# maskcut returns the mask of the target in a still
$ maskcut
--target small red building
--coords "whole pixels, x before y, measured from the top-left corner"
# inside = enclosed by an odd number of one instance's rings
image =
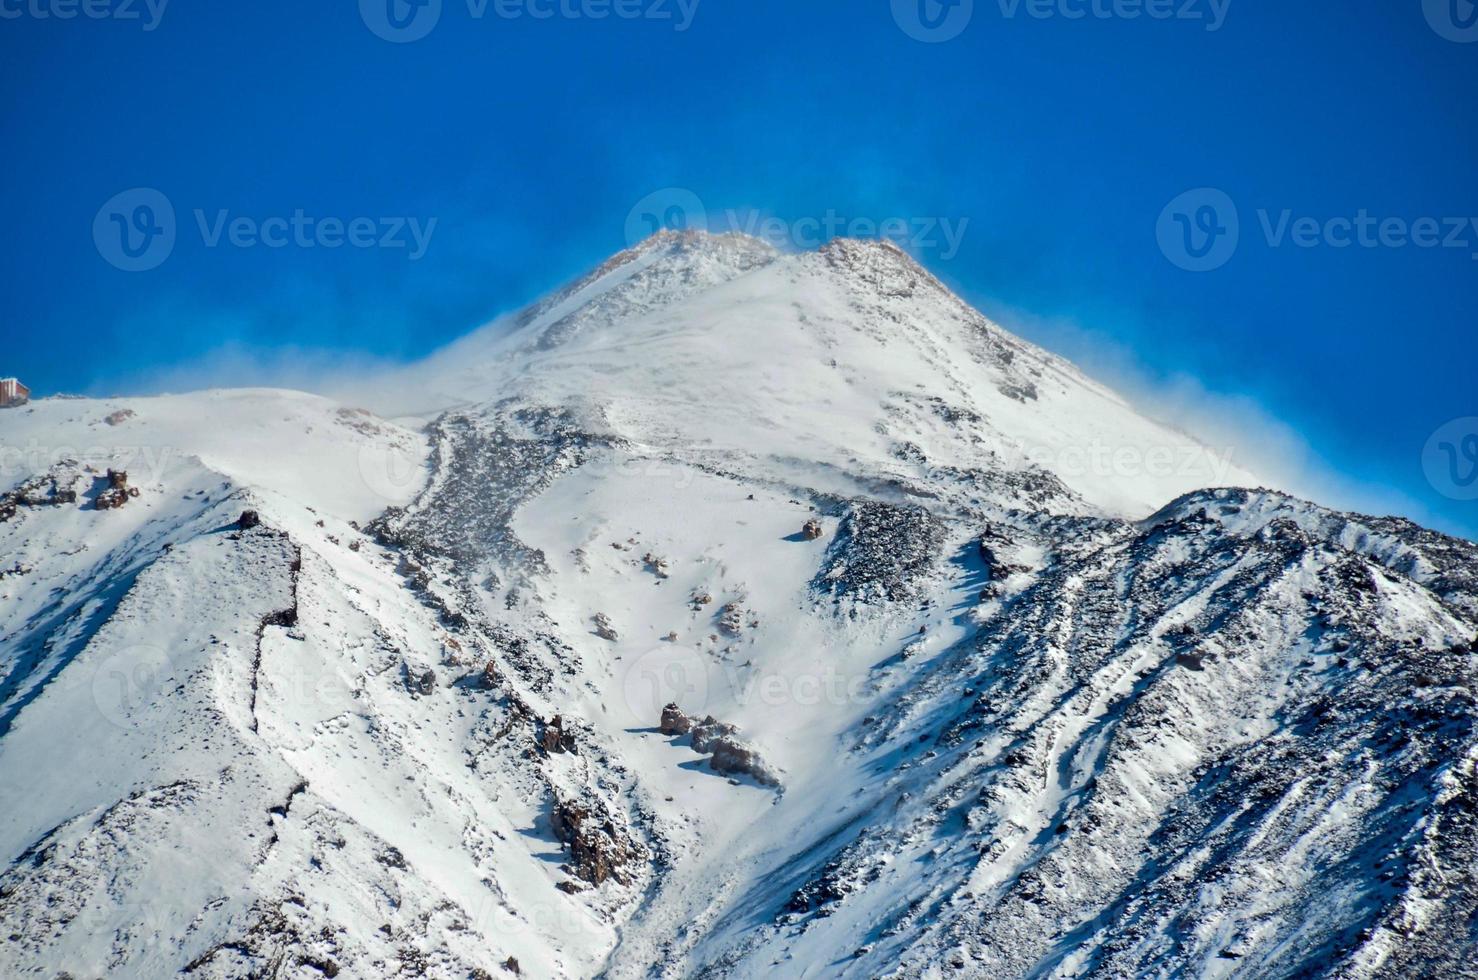
[[[0,378],[0,408],[14,407],[26,404],[29,400],[30,389],[15,378]]]

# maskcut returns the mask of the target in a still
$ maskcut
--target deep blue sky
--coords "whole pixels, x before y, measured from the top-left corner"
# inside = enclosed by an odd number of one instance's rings
[[[1269,246],[1257,216],[1416,218],[1478,217],[1478,43],[1456,43],[1430,26],[1444,0],[1231,0],[1219,31],[1202,21],[1004,15],[1012,0],[977,0],[961,34],[945,43],[921,43],[900,27],[889,0],[700,0],[686,32],[672,19],[472,17],[467,0],[445,0],[434,30],[414,43],[389,43],[370,31],[356,2],[169,3],[152,31],[139,20],[38,17],[69,0],[0,0],[0,64],[7,94],[0,106],[0,219],[9,236],[0,273],[3,364],[41,391],[134,392],[193,379],[241,381],[274,377],[285,350],[342,364],[356,357],[412,359],[571,277],[624,245],[628,213],[645,195],[669,187],[691,190],[718,226],[732,207],[783,217],[944,218],[969,221],[957,254],[921,245],[920,259],[987,312],[1117,380],[1152,392],[1191,377],[1254,428],[1262,412],[1285,421],[1346,484],[1333,501],[1396,509],[1478,536],[1478,503],[1444,496],[1422,472],[1423,445],[1449,419],[1478,415],[1478,229],[1467,227],[1461,248]],[[424,256],[411,262],[408,249],[205,246],[193,212],[214,216],[411,217],[438,221]],[[139,186],[161,191],[177,211],[175,248],[157,269],[130,273],[107,264],[94,241],[94,219],[112,195]],[[1199,274],[1176,267],[1157,246],[1157,220],[1176,195],[1203,186],[1222,190],[1239,211],[1241,244],[1222,267]],[[1188,0],[1209,19],[1210,0]]]

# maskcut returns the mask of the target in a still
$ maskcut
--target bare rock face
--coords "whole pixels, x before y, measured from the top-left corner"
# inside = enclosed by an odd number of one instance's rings
[[[945,524],[931,512],[919,506],[900,506],[871,500],[856,502],[846,516],[828,552],[826,564],[811,584],[815,593],[839,599],[847,598],[867,603],[897,602],[913,598],[940,557],[945,537]]]
[[[756,750],[731,736],[720,736],[710,743],[712,754],[710,765],[714,771],[729,775],[747,775],[762,785],[777,787],[781,784],[778,775],[763,762]]]
[[[121,409],[106,416],[103,420],[108,426],[117,426],[135,417],[136,413],[130,409]]]
[[[604,817],[580,801],[557,801],[551,814],[551,827],[556,838],[570,848],[571,870],[577,877],[598,886],[610,878],[625,885],[631,881],[630,867],[643,859],[643,851],[608,818]]]
[[[667,735],[688,735],[695,751],[710,755],[709,765],[716,772],[729,776],[747,775],[762,785],[776,787],[781,785],[779,774],[764,762],[757,750],[739,737],[738,728],[734,725],[719,721],[710,714],[699,721],[689,716],[675,703],[670,703],[663,708],[660,731]]]
[[[436,674],[429,669],[419,674],[410,674],[408,686],[411,691],[422,696],[428,696],[434,693],[436,689]],[[409,673],[409,664],[406,669]]]
[[[128,500],[139,496],[139,489],[128,485],[128,476],[126,472],[109,469],[106,477],[108,485],[94,500],[95,509],[102,510],[116,509],[122,507]]]
[[[544,752],[552,754],[576,751],[576,744],[573,733],[565,729],[561,715],[556,715],[545,724],[542,732],[539,737],[539,746]]]
[[[677,704],[669,703],[663,708],[660,725],[661,732],[665,735],[681,735],[689,733],[693,727],[693,720],[683,712]]]
[[[693,726],[691,732],[693,749],[701,753],[707,753],[711,751],[714,743],[720,738],[735,735],[738,730],[736,726],[718,721],[711,715],[707,715],[704,719]]]

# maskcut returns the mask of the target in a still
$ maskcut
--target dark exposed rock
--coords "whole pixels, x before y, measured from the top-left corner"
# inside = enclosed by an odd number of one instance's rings
[[[763,785],[778,787],[781,783],[778,774],[761,759],[756,749],[741,739],[736,726],[722,722],[709,715],[698,721],[689,716],[675,703],[670,703],[663,708],[660,730],[667,735],[689,735],[691,744],[695,751],[710,755],[709,764],[714,771],[727,775],[748,775]]]
[[[74,461],[66,461],[53,467],[49,473],[26,480],[13,490],[0,495],[0,523],[16,516],[20,507],[49,507],[76,503],[78,496],[74,486],[79,475]]]
[[[237,529],[244,531],[257,527],[262,523],[259,514],[254,510],[244,510],[237,519]]]
[[[916,592],[920,581],[941,559],[947,529],[940,519],[921,507],[905,507],[874,501],[857,502],[848,512],[829,550],[822,570],[812,581],[813,590],[839,598],[852,598],[866,602],[906,600]]]
[[[686,715],[676,703],[670,703],[663,707],[660,725],[661,732],[666,735],[680,735],[689,733],[693,727],[693,720]]]
[[[614,440],[586,431],[575,414],[565,409],[525,406],[477,416],[457,414],[445,415],[431,427],[432,457],[442,460],[437,476],[409,508],[393,508],[369,527],[385,543],[469,565],[492,559],[517,576],[547,567],[544,555],[521,542],[509,524],[518,505],[549,485],[560,474],[583,464],[593,451],[612,445]]]
[[[556,715],[545,724],[542,732],[539,737],[540,748],[547,753],[559,753],[572,752],[576,750],[576,743],[573,733],[565,729],[562,716]]]
[[[596,635],[603,639],[613,642],[619,640],[619,635],[615,629],[609,617],[603,613],[598,613],[592,617]]]
[[[748,775],[761,785],[780,786],[779,778],[760,758],[756,750],[730,736],[721,736],[714,739],[709,745],[711,751],[710,766],[714,771],[729,775]]]
[[[730,602],[720,609],[719,625],[722,630],[731,635],[737,635],[743,630],[745,619],[743,607],[737,602]]]
[[[597,886],[610,878],[625,885],[631,881],[630,867],[643,859],[645,853],[610,819],[584,803],[556,799],[551,815],[551,828],[556,838],[569,847],[573,874]]]
[[[139,496],[140,492],[138,488],[129,486],[127,472],[109,469],[106,475],[107,486],[94,499],[94,507],[99,510],[116,509],[123,506],[129,499]]]

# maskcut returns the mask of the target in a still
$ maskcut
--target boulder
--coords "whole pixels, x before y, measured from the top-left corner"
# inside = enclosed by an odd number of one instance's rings
[[[94,507],[99,510],[116,509],[123,506],[130,499],[139,496],[139,488],[129,486],[127,472],[109,469],[106,474],[107,486],[94,500]]]
[[[710,715],[694,725],[691,730],[693,748],[700,753],[709,753],[712,749],[712,745],[720,738],[735,735],[738,730],[736,726],[721,722]]]
[[[768,786],[780,786],[779,778],[760,758],[756,750],[731,736],[719,736],[710,743],[711,754],[710,765],[714,771],[727,775],[748,775],[760,784]]]
[[[664,735],[681,735],[689,733],[693,727],[693,720],[684,713],[676,703],[670,703],[663,707],[660,724],[660,729]]]

